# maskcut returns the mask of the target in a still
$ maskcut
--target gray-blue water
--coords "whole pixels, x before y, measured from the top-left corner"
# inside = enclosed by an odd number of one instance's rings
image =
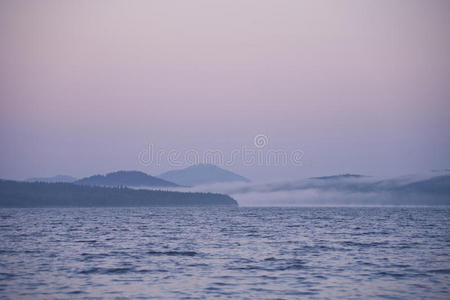
[[[0,296],[7,298],[27,298],[40,299],[63,298],[244,298],[253,299],[298,298],[302,296],[322,298],[439,298],[450,299],[450,208],[388,208],[114,208],[0,209]]]

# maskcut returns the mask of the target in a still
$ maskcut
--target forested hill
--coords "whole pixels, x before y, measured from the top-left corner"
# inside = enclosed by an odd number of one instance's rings
[[[76,184],[86,185],[105,186],[114,186],[116,187],[121,186],[138,187],[142,186],[153,187],[174,187],[179,185],[172,182],[159,178],[149,175],[143,172],[137,171],[119,171],[101,175],[96,175],[88,177],[75,181]]]
[[[237,206],[237,202],[229,196],[224,194],[175,192],[148,190],[138,190],[125,188],[89,186],[78,185],[70,183],[46,183],[38,182],[34,183],[13,181],[9,180],[0,180],[0,207],[87,207],[120,206],[125,207],[132,206]]]

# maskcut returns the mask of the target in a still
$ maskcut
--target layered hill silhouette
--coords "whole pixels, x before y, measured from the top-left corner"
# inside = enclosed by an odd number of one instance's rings
[[[244,177],[230,171],[223,169],[211,164],[198,164],[182,169],[169,171],[159,175],[159,177],[179,185],[188,186],[204,185],[209,184],[231,182],[250,182],[250,180]]]
[[[178,186],[178,184],[159,178],[149,175],[143,172],[137,171],[119,171],[101,175],[96,175],[80,179],[74,182],[76,184],[83,185],[116,187],[120,186],[137,187],[174,187]]]

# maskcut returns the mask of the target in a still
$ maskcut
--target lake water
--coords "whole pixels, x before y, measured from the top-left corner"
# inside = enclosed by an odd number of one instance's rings
[[[387,208],[224,208],[65,208],[43,209],[0,209],[0,297],[44,299],[55,298],[211,298],[286,299],[304,296],[311,298],[415,298],[450,298],[450,208]]]

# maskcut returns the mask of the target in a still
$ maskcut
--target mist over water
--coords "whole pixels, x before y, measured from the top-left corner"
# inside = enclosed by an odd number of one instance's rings
[[[320,205],[329,206],[341,206],[412,205],[450,205],[450,171],[444,170],[396,177],[378,177],[348,174],[331,176],[308,178],[296,180],[273,181],[261,183],[255,182],[233,182],[202,185],[192,187],[170,188],[170,190],[225,193],[230,195],[237,200],[240,206],[316,206]]]
[[[114,208],[56,209],[0,209],[0,297],[45,299],[100,298],[250,298],[254,299],[271,298],[296,299],[301,296],[315,297],[350,298],[447,298],[450,287],[450,212],[448,208],[194,208]]]

